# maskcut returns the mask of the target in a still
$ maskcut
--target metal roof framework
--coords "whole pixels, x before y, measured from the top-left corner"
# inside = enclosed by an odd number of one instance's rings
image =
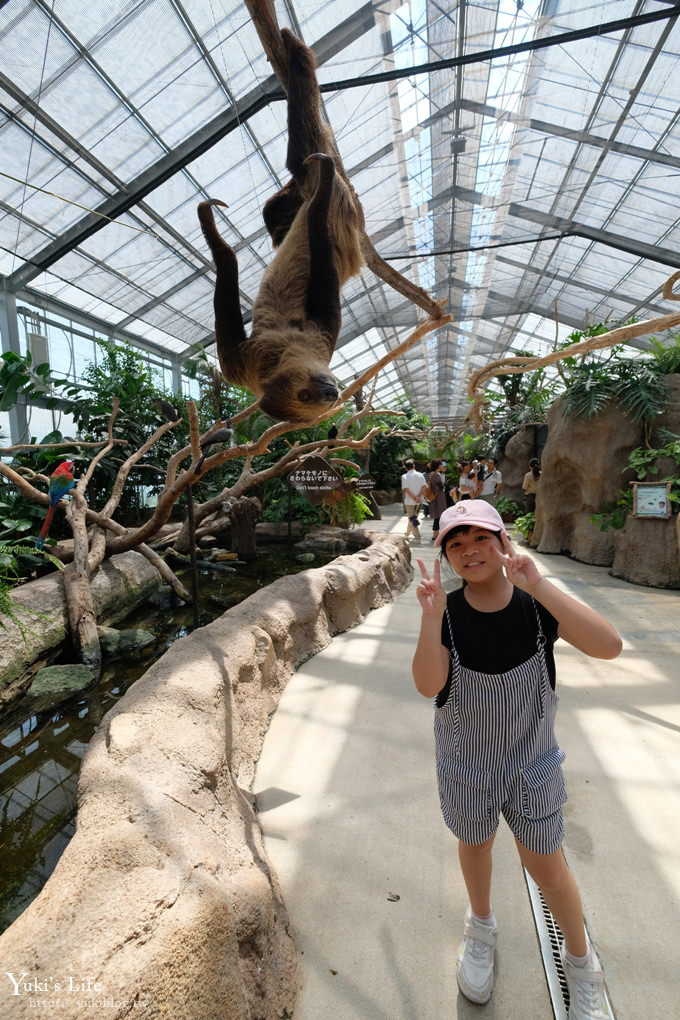
[[[458,3],[427,0],[276,0],[277,20],[303,38],[316,52],[324,103],[344,164],[365,209],[367,231],[382,258],[445,304],[453,319],[383,371],[376,392],[384,404],[403,394],[437,421],[456,421],[465,414],[468,372],[518,349],[546,354],[556,338],[592,322],[650,318],[675,310],[660,294],[664,280],[680,267],[680,26],[680,0],[462,0]],[[287,180],[285,96],[263,53],[245,4],[228,0],[95,0],[84,6],[69,0],[10,0],[0,6],[0,304],[11,312],[17,301],[102,323],[104,335],[129,338],[177,365],[195,345],[213,346],[213,269],[196,217],[196,204],[208,195],[229,203],[219,216],[220,231],[238,252],[243,309],[247,316],[272,249],[261,219],[262,204]],[[418,310],[366,269],[343,289],[343,325],[332,367],[344,383],[405,338],[417,322]],[[9,316],[0,314],[4,350],[16,344]]]

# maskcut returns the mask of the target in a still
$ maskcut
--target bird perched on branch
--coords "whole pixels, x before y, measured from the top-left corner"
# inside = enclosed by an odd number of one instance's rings
[[[168,401],[160,398],[156,398],[152,402],[156,408],[168,421],[173,422],[177,421],[180,416],[176,408]]]
[[[75,485],[75,479],[73,474],[74,462],[67,460],[58,465],[50,477],[49,490],[50,503],[45,520],[35,544],[38,549],[43,549],[45,539],[47,538],[56,506],[60,501]]]
[[[208,454],[209,449],[214,445],[223,443],[231,445],[234,431],[233,426],[230,419],[227,419],[227,424],[204,439],[200,444],[202,455],[197,464],[194,473],[197,473],[202,466]]]

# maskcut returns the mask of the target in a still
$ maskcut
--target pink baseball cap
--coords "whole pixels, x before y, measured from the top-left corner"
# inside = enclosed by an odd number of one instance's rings
[[[463,500],[448,508],[442,513],[439,522],[439,533],[434,543],[435,548],[440,546],[445,535],[454,528],[462,526],[474,526],[498,532],[506,532],[505,526],[499,513],[492,505],[481,499]]]

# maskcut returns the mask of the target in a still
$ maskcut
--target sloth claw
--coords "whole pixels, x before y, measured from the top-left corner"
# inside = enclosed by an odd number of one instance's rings
[[[316,152],[309,155],[303,161],[303,165],[307,165],[313,161],[328,162],[334,163],[333,157],[325,153]]]

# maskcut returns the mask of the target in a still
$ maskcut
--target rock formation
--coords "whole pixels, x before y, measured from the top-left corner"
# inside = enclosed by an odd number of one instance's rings
[[[568,554],[578,560],[595,565],[611,565],[614,558],[614,530],[602,532],[590,522],[591,515],[602,512],[607,501],[615,503],[634,475],[625,469],[630,451],[642,443],[642,428],[625,417],[615,404],[611,403],[599,414],[591,418],[564,415],[564,398],[558,398],[551,407],[548,417],[549,435],[542,456],[542,474],[536,500],[536,523],[532,544],[539,552]]]
[[[211,1020],[276,1020],[292,1014],[296,957],[277,883],[266,861],[249,789],[267,722],[294,668],[328,644],[333,634],[358,624],[370,609],[390,601],[411,580],[410,553],[404,539],[371,532],[368,547],[322,567],[276,581],[211,623],[174,644],[108,713],[87,750],[79,779],[77,829],[41,894],[0,938],[3,969],[29,985],[38,980],[44,990],[5,996],[14,1020],[37,1017],[36,1000],[62,1000],[50,1014],[66,1020],[84,1015],[83,1003],[94,1002],[87,1014],[117,1020],[134,1016]]]
[[[27,629],[25,643],[17,626],[9,620],[3,621],[5,625],[0,631],[0,706],[6,705],[29,686],[36,668],[43,664],[50,651],[59,647],[67,637],[68,619],[61,572],[54,572],[11,591],[13,601],[33,612],[18,614]],[[160,575],[148,560],[138,552],[130,551],[105,560],[92,576],[91,589],[98,620],[110,624],[116,623],[160,588],[162,581]]]
[[[524,510],[525,496],[522,486],[522,482],[526,473],[529,469],[529,461],[535,454],[535,438],[533,425],[522,429],[508,440],[502,457],[499,461],[498,468],[502,476],[502,496],[516,501],[522,510]]]
[[[647,520],[628,517],[624,527],[614,535],[614,555],[612,574],[636,584],[658,587],[680,588],[680,517],[675,514],[667,520]],[[650,444],[654,448],[663,447],[667,433],[680,436],[680,374],[666,376],[670,399],[665,410],[654,423]],[[655,463],[656,473],[649,472],[647,481],[659,480],[678,473],[679,469],[673,459],[660,457]]]

